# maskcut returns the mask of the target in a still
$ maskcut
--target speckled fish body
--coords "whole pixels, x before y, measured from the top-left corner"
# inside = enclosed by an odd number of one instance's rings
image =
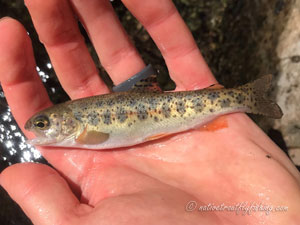
[[[283,115],[277,104],[265,98],[265,92],[268,88],[271,80],[271,76],[266,76],[253,82],[234,89],[205,89],[192,91],[176,92],[136,92],[134,91],[115,93],[85,98],[56,105],[40,112],[35,115],[26,123],[25,128],[34,132],[37,137],[31,141],[32,144],[41,145],[71,147],[94,149],[104,149],[121,147],[134,145],[161,137],[170,134],[179,132],[198,127],[208,122],[221,115],[236,112],[245,112],[264,115],[275,118],[279,118]],[[40,123],[44,120],[44,124]]]

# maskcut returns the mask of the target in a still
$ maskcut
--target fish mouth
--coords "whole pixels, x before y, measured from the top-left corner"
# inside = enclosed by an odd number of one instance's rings
[[[41,131],[35,130],[33,124],[30,120],[28,120],[25,125],[24,128],[28,131],[32,132],[35,136],[35,138],[26,140],[26,143],[32,145],[48,145],[53,143],[55,141],[47,137],[45,133]]]

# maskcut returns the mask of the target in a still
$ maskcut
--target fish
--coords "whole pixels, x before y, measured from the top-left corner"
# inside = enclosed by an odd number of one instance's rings
[[[266,94],[271,85],[272,75],[266,75],[250,83],[234,88],[221,88],[217,85],[213,85],[207,88],[203,89],[187,91],[165,92],[154,89],[133,88],[129,91],[112,93],[73,100],[58,104],[45,109],[32,116],[25,124],[25,129],[34,133],[36,137],[28,141],[30,144],[40,146],[53,146],[71,148],[98,149],[110,149],[131,146],[161,138],[168,135],[200,127],[209,122],[222,115],[238,112],[257,114],[277,119],[281,118],[283,114],[281,109],[275,102],[268,99]]]

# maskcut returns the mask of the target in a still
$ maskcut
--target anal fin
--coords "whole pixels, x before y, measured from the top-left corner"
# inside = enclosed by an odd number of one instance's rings
[[[171,134],[165,133],[159,133],[161,134],[156,134],[148,137],[144,140],[146,141],[150,141],[162,138],[167,136]]]
[[[223,129],[228,127],[227,115],[222,115],[211,121],[206,124],[203,125],[195,129],[197,129],[201,131],[206,131],[213,132],[218,130]]]
[[[225,87],[223,85],[219,84],[213,84],[208,87],[204,89],[222,89]]]

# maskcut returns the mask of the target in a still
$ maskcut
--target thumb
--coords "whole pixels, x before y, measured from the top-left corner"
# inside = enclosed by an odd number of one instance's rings
[[[84,205],[81,205],[78,200],[72,192],[67,183],[56,171],[48,166],[42,164],[26,163],[21,164],[16,164],[5,169],[0,176],[0,183],[12,198],[17,202],[34,224],[62,224],[67,221],[72,223],[78,216],[80,211]]]

